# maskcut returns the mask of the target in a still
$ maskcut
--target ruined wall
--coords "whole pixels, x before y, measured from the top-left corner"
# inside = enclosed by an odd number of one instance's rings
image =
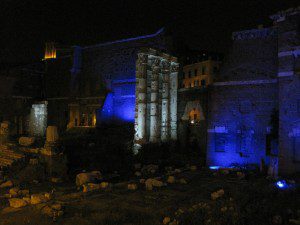
[[[280,120],[279,127],[279,173],[285,174],[288,173],[293,173],[300,170],[300,8],[294,10],[283,12],[271,17],[275,21],[278,28],[278,53],[279,65],[278,70],[279,92],[279,116]]]
[[[140,49],[144,47],[150,47],[158,49],[165,49],[164,38],[161,30],[154,34],[121,40],[97,45],[84,47],[81,49],[82,65],[81,71],[77,75],[73,74],[73,76],[77,76],[75,79],[77,93],[84,93],[83,97],[98,96],[108,97],[103,104],[105,107],[97,114],[97,119],[103,121],[117,121],[134,122],[135,106],[135,79],[137,54]]]
[[[278,108],[277,103],[277,80],[275,79],[277,66],[277,53],[276,30],[269,28],[238,32],[233,34],[234,41],[232,50],[221,74],[222,80],[218,82],[214,83],[208,103],[209,107],[208,138],[207,164],[213,166],[229,166],[233,164],[260,164],[261,160],[267,163],[268,159],[266,152],[266,140],[267,136],[270,132],[270,121],[273,110]]]

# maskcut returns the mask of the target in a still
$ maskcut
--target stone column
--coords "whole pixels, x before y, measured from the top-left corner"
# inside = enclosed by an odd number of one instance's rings
[[[158,142],[159,140],[159,133],[160,135],[159,128],[159,101],[158,103],[159,95],[159,82],[160,62],[160,58],[156,57],[155,57],[153,61],[152,67],[151,86],[151,96],[150,109],[151,107],[150,114],[150,134],[149,141],[152,142]]]
[[[174,60],[171,64],[170,84],[170,132],[171,140],[177,140],[177,99],[178,79],[178,63],[175,61]]]
[[[170,121],[169,120],[169,111],[170,105],[169,98],[170,84],[169,86],[170,76],[170,62],[168,61],[168,57],[164,57],[163,61],[162,62],[162,99],[161,118],[161,139],[163,142],[169,140],[169,135],[170,133],[169,126]]]
[[[135,143],[142,144],[146,142],[146,112],[147,100],[146,96],[147,92],[147,69],[148,55],[143,53],[139,53],[138,56],[137,66],[136,73],[136,101],[135,132]]]

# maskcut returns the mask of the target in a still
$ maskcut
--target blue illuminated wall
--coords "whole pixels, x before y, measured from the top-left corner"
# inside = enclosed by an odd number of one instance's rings
[[[160,50],[166,50],[163,32],[163,28],[157,32],[153,34],[115,41],[92,46],[82,47],[82,54],[79,54],[83,61],[79,64],[82,65],[81,73],[78,74],[77,83],[85,83],[90,82],[89,87],[82,88],[82,92],[86,89],[91,89],[91,92],[96,96],[98,91],[94,91],[101,88],[107,93],[103,101],[102,108],[97,114],[97,122],[134,122],[135,110],[135,85],[136,81],[135,76],[137,53],[143,48],[149,47]]]
[[[248,164],[260,164],[263,160],[267,165],[268,159],[266,148],[266,142],[267,136],[270,132],[270,121],[273,110],[278,108],[278,84],[276,79],[277,63],[277,59],[276,32],[271,29],[261,29],[241,32],[234,35],[234,41],[232,50],[228,60],[221,71],[222,77],[218,82],[215,82],[210,94],[210,98],[208,102],[209,110],[208,117],[208,141],[207,162],[209,166],[217,166],[228,167],[237,164],[241,165]]]

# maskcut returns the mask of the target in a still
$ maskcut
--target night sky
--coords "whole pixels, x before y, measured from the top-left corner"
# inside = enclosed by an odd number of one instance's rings
[[[230,46],[231,32],[239,30],[254,28],[259,24],[270,25],[269,15],[300,4],[299,0],[214,0],[200,0],[196,1],[188,0],[179,1],[159,0],[127,0],[86,0],[82,1],[52,0],[1,0],[0,7],[1,45],[0,63],[23,63],[39,60],[43,54],[44,42],[49,41],[57,41],[61,46],[82,45],[88,45],[113,40],[157,32],[159,28],[164,27],[186,46],[195,49],[226,53]]]

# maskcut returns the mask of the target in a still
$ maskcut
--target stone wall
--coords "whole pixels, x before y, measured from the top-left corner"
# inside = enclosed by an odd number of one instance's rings
[[[277,50],[276,29],[272,28],[266,28],[237,32],[233,34],[233,46],[222,70],[219,82],[214,83],[208,101],[209,110],[208,113],[208,140],[207,163],[211,166],[222,166],[227,167],[233,164],[259,164],[263,161],[267,164],[269,159],[267,155],[267,138],[270,133],[270,122],[272,113],[278,108],[277,95],[278,90],[276,77],[277,63]]]
[[[279,92],[279,116],[280,120],[279,127],[279,173],[292,173],[300,170],[300,66],[300,7],[298,10],[290,11],[285,11],[276,15],[272,16],[278,29],[278,53],[279,65],[278,70]]]

